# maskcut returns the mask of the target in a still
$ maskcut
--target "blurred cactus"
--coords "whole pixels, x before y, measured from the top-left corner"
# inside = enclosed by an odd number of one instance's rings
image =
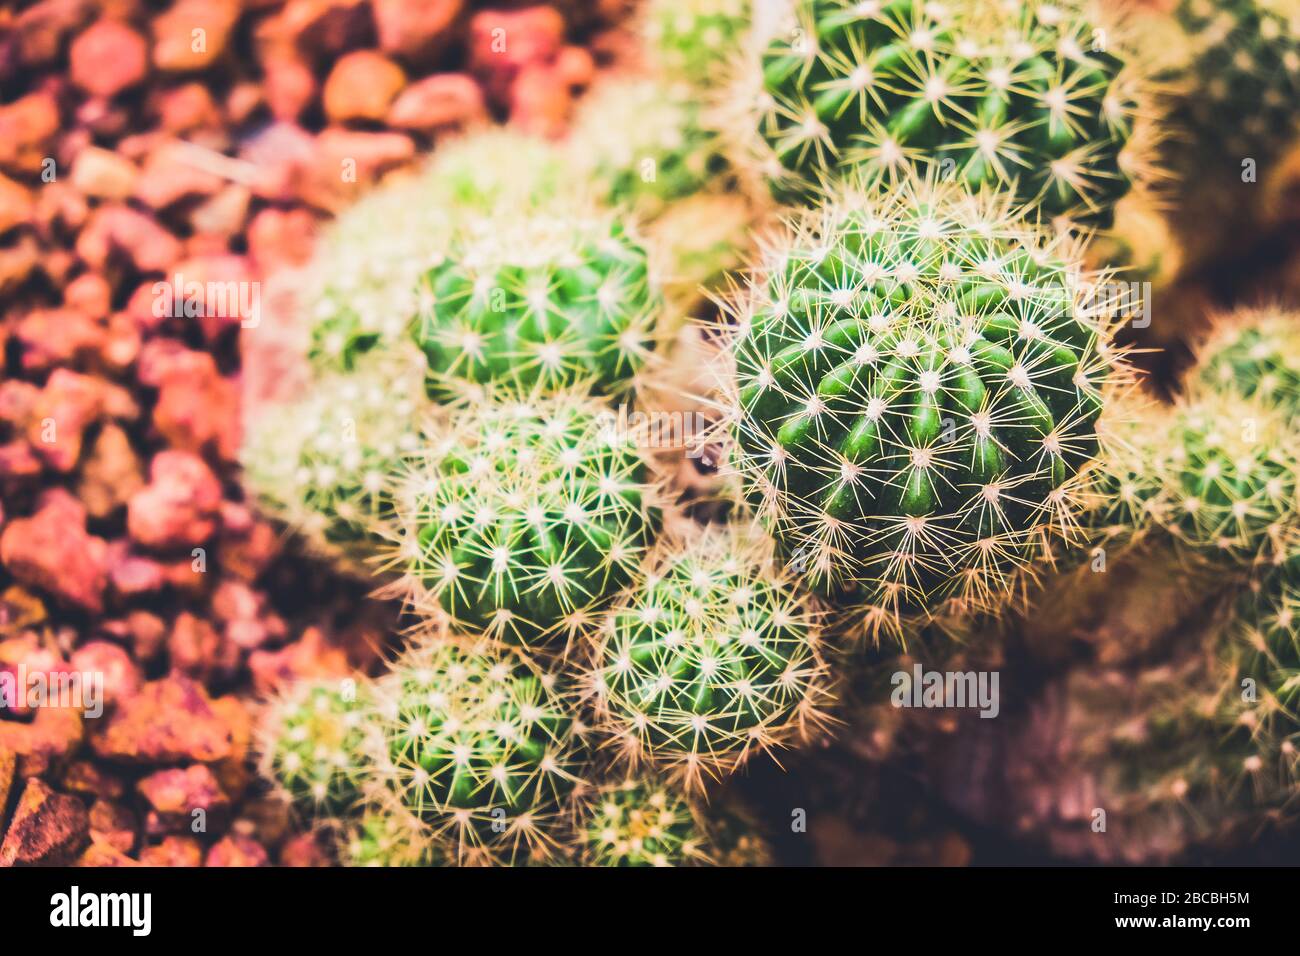
[[[1080,301],[1072,249],[1013,218],[1008,205],[949,186],[913,182],[908,188],[874,195],[853,194],[795,221],[792,239],[771,251],[739,308],[735,341],[736,393],[730,397],[737,445],[735,465],[760,516],[781,542],[787,560],[832,601],[863,611],[868,628],[896,630],[900,614],[943,612],[946,601],[968,611],[996,607],[1013,591],[1014,579],[1077,521],[1080,470],[1097,450],[1096,424],[1106,380],[1120,378],[1107,330]]]
[[[859,2],[855,0],[785,0],[788,11],[762,57],[763,86],[754,123],[766,145],[766,158],[759,161],[780,186],[807,187],[856,168],[900,175],[913,166],[932,166],[943,178],[1013,192],[1017,201],[1038,207],[1043,217],[1109,225],[1115,204],[1143,172],[1143,157],[1126,152],[1145,107],[1136,71],[1126,68],[1129,57],[1124,28],[1085,2],[959,0],[944,4],[910,0]]]
[[[399,487],[397,510],[402,533],[394,560],[403,563],[417,607],[443,610],[460,627],[532,649],[562,646],[592,624],[590,615],[634,576],[659,520],[660,508],[654,484],[637,449],[637,436],[618,432],[616,416],[593,399],[573,391],[555,395],[481,403],[456,416],[451,428],[417,453]]]
[[[400,356],[382,354],[361,358],[351,373],[328,373],[320,378],[305,397],[289,404],[258,407],[248,426],[242,457],[246,482],[262,508],[297,531],[311,549],[357,566],[371,558],[393,516],[391,483],[405,456],[417,449],[421,431],[435,416],[423,395],[423,364]]]
[[[297,683],[269,703],[259,727],[260,770],[283,791],[296,809],[317,820],[345,816],[359,800],[364,777],[370,770],[365,754],[369,700],[368,689],[354,679]]]
[[[429,867],[445,865],[445,859],[440,847],[430,839],[424,825],[399,807],[384,806],[366,809],[346,830],[340,842],[338,855],[343,865],[351,867]]]
[[[584,866],[619,867],[703,865],[709,862],[707,840],[686,797],[652,777],[630,778],[598,788],[582,807],[578,824],[579,860]]]
[[[681,78],[698,90],[705,91],[724,79],[742,50],[751,27],[753,0],[650,0],[643,12],[643,28],[650,60],[667,75]]]
[[[590,680],[601,729],[611,734],[620,756],[633,766],[653,765],[694,791],[702,786],[705,777],[721,778],[754,755],[811,735],[824,721],[823,707],[831,700],[816,616],[772,559],[764,542],[751,540],[745,530],[709,531],[687,545],[669,541],[650,561],[647,581],[630,588],[606,621]]]
[[[1300,316],[1279,307],[1242,309],[1218,319],[1209,336],[1199,347],[1197,361],[1199,376],[1203,383],[1216,389],[1235,389],[1247,398],[1256,398],[1281,406],[1285,413],[1300,416]]]

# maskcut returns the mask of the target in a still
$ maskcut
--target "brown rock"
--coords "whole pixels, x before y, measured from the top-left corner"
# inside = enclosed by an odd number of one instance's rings
[[[125,792],[124,784],[118,776],[107,771],[101,765],[89,760],[77,760],[68,765],[62,774],[60,783],[63,790],[109,800],[119,800]]]
[[[104,844],[123,854],[129,854],[135,846],[137,822],[132,812],[120,803],[98,798],[92,805],[89,812],[89,825],[91,838],[97,842]]]
[[[15,338],[23,346],[22,361],[24,369],[31,371],[41,371],[56,365],[72,364],[98,353],[104,344],[104,327],[91,315],[81,308],[34,309],[20,320],[15,331]]]
[[[75,648],[70,659],[70,668],[73,672],[84,674],[88,673],[101,675],[104,702],[105,706],[114,706],[137,693],[142,683],[139,667],[124,648],[108,641],[94,640]]]
[[[344,650],[326,642],[323,632],[319,628],[309,627],[303,633],[301,638],[276,651],[255,651],[250,654],[248,662],[256,692],[261,695],[269,694],[278,688],[300,680],[317,678],[346,677],[353,670]]]
[[[188,836],[167,836],[158,845],[144,848],[140,854],[140,863],[146,866],[169,867],[200,867],[203,862],[203,849],[201,844],[196,838]]]
[[[196,452],[212,449],[223,461],[237,460],[240,447],[240,406],[238,386],[220,374],[211,355],[204,352],[181,351],[158,374],[159,395],[153,414],[153,422],[158,431],[176,448]]]
[[[16,755],[12,750],[0,749],[0,825],[3,825],[5,815],[4,808],[8,808],[8,801],[16,772]]]
[[[108,392],[103,381],[58,367],[49,377],[32,409],[27,429],[27,439],[37,453],[56,471],[69,472],[75,467],[80,457],[84,430],[105,412],[105,403]]]
[[[223,571],[249,583],[255,582],[280,552],[280,533],[268,522],[252,519],[250,512],[242,506],[225,501],[222,508],[222,530],[220,545]]]
[[[93,748],[101,757],[131,763],[169,763],[187,761],[209,762],[224,759],[231,754],[233,746],[231,726],[218,714],[203,687],[182,675],[172,676],[145,684],[139,693],[123,702],[91,738]]]
[[[302,182],[316,157],[315,139],[303,129],[290,122],[274,122],[256,132],[241,141],[239,158],[248,163],[256,172],[256,177],[251,186],[255,195],[273,202],[293,201],[299,198]]]
[[[327,867],[331,865],[331,859],[314,833],[308,832],[294,835],[287,840],[281,848],[279,857],[281,866],[303,868]]]
[[[208,197],[216,194],[226,183],[221,177],[194,164],[192,147],[176,141],[167,141],[159,144],[148,156],[136,184],[135,197],[154,210],[163,210],[180,201],[197,197]]]
[[[43,495],[41,507],[32,518],[10,520],[0,538],[0,560],[14,578],[30,586],[40,588],[66,602],[96,613],[102,611],[102,596],[107,583],[107,543],[101,538],[90,535],[85,530],[86,513],[80,504],[65,491],[56,489]]]
[[[7,294],[27,279],[37,267],[41,251],[33,236],[23,235],[18,244],[7,247],[0,247],[0,295]]]
[[[142,36],[124,23],[105,18],[97,21],[76,37],[69,50],[70,78],[74,84],[92,96],[112,98],[122,91],[138,84],[145,78],[148,66],[146,42]]]
[[[23,792],[0,850],[0,867],[15,866],[57,866],[71,863],[86,844],[89,834],[88,814],[83,804],[76,798],[54,792],[39,779],[30,779]]]
[[[323,89],[323,102],[326,114],[332,122],[343,123],[353,120],[382,121],[386,115],[390,105],[406,83],[405,73],[399,66],[378,52],[371,50],[360,50],[344,55],[333,67]]]
[[[166,293],[173,301],[168,303],[172,308],[164,310],[174,313],[179,310],[188,318],[196,319],[207,341],[212,342],[226,328],[243,323],[254,325],[260,322],[260,285],[254,283],[250,266],[246,257],[225,252],[225,240],[220,240],[221,251],[194,254],[173,266],[172,285],[176,287]]]
[[[86,196],[116,200],[122,200],[131,196],[134,191],[139,172],[132,162],[119,154],[96,146],[87,146],[78,152],[72,166],[71,181],[74,187]]]
[[[223,635],[205,619],[183,611],[175,620],[167,644],[169,658],[172,668],[200,680],[206,680],[216,675],[232,673],[239,665],[239,648],[232,643],[224,639]]]
[[[510,122],[522,130],[537,136],[552,138],[562,135],[568,124],[574,101],[573,90],[559,69],[549,64],[530,64],[520,70],[511,88]]]
[[[214,764],[213,769],[224,791],[235,801],[240,800],[253,777],[250,762],[254,727],[252,715],[243,701],[231,694],[213,701],[213,709],[223,720],[230,731],[232,744],[230,756]]]
[[[554,67],[561,80],[572,87],[586,87],[594,80],[596,69],[595,61],[590,51],[585,47],[570,45],[564,47],[555,58]]]
[[[158,69],[170,72],[184,72],[204,69],[220,57],[225,50],[232,31],[239,17],[240,0],[178,0],[166,12],[153,19],[153,62]]]
[[[223,623],[226,636],[235,645],[245,650],[255,649],[270,640],[284,638],[285,624],[280,618],[269,611],[265,594],[255,591],[242,581],[224,578],[212,595],[212,613]]]
[[[106,319],[112,308],[112,287],[102,275],[87,271],[73,280],[63,290],[65,308],[76,310],[93,319]]]
[[[473,79],[465,74],[448,73],[429,76],[410,85],[399,95],[388,112],[387,124],[398,128],[427,131],[449,126],[463,126],[483,119],[486,115],[486,107],[481,89]]]
[[[450,29],[463,7],[463,0],[372,0],[371,4],[380,48],[387,52],[415,60],[426,61],[436,56],[449,38]]]
[[[35,709],[35,718],[30,722],[0,720],[0,751],[7,750],[19,758],[19,777],[45,775],[53,765],[66,759],[80,744],[83,736],[84,722],[80,711],[71,707],[44,706]]]
[[[297,121],[307,107],[314,101],[317,91],[317,83],[315,75],[309,64],[292,50],[264,62],[263,92],[269,110],[275,119],[291,123]]]
[[[269,208],[258,211],[249,225],[246,233],[250,256],[260,271],[269,273],[279,268],[301,266],[310,260],[314,247],[316,220],[308,210],[299,208],[288,210]]]
[[[311,54],[337,54],[357,44],[359,37],[364,37],[372,24],[366,0],[289,0],[277,17],[270,18],[259,26],[259,39],[269,42],[289,43]]]
[[[77,240],[76,252],[93,270],[102,271],[115,251],[128,256],[137,269],[142,272],[164,272],[182,253],[182,244],[146,214],[125,206],[107,205],[95,210]]]
[[[114,592],[124,598],[128,598],[160,591],[166,585],[166,570],[161,563],[152,558],[132,553],[130,542],[123,540],[110,542],[108,559],[110,583]]]
[[[35,207],[31,194],[27,189],[0,173],[0,234],[14,227],[31,221]]]
[[[226,237],[232,236],[241,231],[246,219],[252,196],[251,190],[241,184],[233,184],[226,187],[190,213],[190,222],[196,233]]]
[[[58,58],[63,50],[65,40],[84,20],[86,12],[84,0],[42,0],[19,13],[15,23],[19,60],[28,67],[43,66]]]
[[[220,111],[207,87],[200,82],[188,82],[174,88],[162,91],[158,95],[155,107],[161,129],[169,134],[178,135],[201,129],[219,127],[221,123]]]
[[[141,865],[116,847],[107,842],[92,832],[90,844],[73,865],[77,867],[93,868],[114,867],[132,867]]]
[[[78,495],[90,516],[100,519],[107,518],[120,508],[145,484],[141,464],[125,431],[116,424],[106,423],[89,451],[80,473]]]
[[[269,858],[264,848],[250,837],[238,834],[232,834],[223,838],[211,847],[205,857],[204,865],[208,867],[260,867],[269,865]]]
[[[488,10],[477,13],[470,22],[469,63],[472,71],[483,79],[490,99],[500,105],[508,105],[511,99],[511,88],[519,72],[527,65],[551,63],[563,44],[565,29],[563,17],[554,7],[540,5],[516,11]]]
[[[196,819],[203,818],[207,830],[219,831],[225,828],[231,806],[229,798],[222,791],[215,776],[206,765],[196,764],[183,769],[176,768],[159,771],[144,778],[137,785],[137,789],[150,808],[146,821],[146,831],[150,836],[189,832]],[[202,811],[201,817],[196,817],[195,811]]]
[[[150,465],[150,483],[131,497],[128,503],[127,529],[131,539],[147,548],[167,549],[196,547],[208,541],[216,531],[216,520],[221,504],[221,483],[203,460],[192,452],[170,449],[156,454]]]
[[[310,204],[324,210],[335,210],[354,201],[364,188],[378,180],[383,173],[409,162],[416,156],[414,142],[404,134],[389,132],[366,132],[329,127],[316,138],[316,151],[309,175],[303,184],[302,198]]]
[[[60,121],[58,107],[53,95],[47,91],[37,91],[0,107],[0,167],[19,173],[34,174],[41,172],[45,161],[53,157],[53,142],[60,129]]]

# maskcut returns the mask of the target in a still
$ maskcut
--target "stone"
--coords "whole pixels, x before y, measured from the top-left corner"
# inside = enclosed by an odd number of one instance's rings
[[[76,37],[69,50],[70,76],[73,84],[92,96],[111,98],[123,91],[139,84],[146,78],[148,67],[148,54],[146,40],[128,25],[113,19],[104,18],[97,21]]]
[[[70,864],[79,854],[89,839],[89,820],[85,806],[77,798],[54,792],[41,779],[29,779],[21,796],[0,850],[0,867],[19,866],[56,866]]]
[[[406,76],[401,67],[380,53],[372,50],[360,50],[346,54],[335,64],[326,81],[323,91],[323,102],[326,115],[332,122],[341,123],[357,120],[382,121],[387,114],[389,107],[406,83]]]

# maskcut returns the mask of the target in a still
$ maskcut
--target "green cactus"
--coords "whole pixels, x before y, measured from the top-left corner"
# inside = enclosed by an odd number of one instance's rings
[[[688,86],[650,77],[623,77],[604,81],[586,97],[575,120],[570,145],[575,173],[593,182],[598,194],[611,206],[629,206],[648,216],[661,212],[668,203],[700,192],[717,179],[726,167],[715,135],[700,124],[699,107]]]
[[[295,808],[318,820],[346,815],[358,801],[369,767],[364,755],[368,724],[369,697],[367,688],[354,679],[297,683],[269,704],[259,726],[260,769],[264,777],[274,782],[287,796]]]
[[[647,581],[628,590],[606,621],[588,680],[602,728],[623,759],[632,766],[653,765],[691,790],[699,789],[705,777],[722,778],[754,755],[811,735],[823,721],[822,708],[830,698],[826,668],[821,657],[817,616],[776,566],[763,542],[752,542],[742,530],[710,531],[686,546],[670,540],[650,561]]]
[[[1238,721],[1252,730],[1254,736],[1279,755],[1290,755],[1294,761],[1300,741],[1300,557],[1292,557],[1269,573],[1257,584],[1242,594],[1237,607],[1237,627],[1233,661],[1236,680],[1232,683],[1237,696]],[[1250,700],[1242,699],[1246,679],[1250,681]]]
[[[1279,405],[1288,415],[1300,415],[1300,316],[1277,307],[1254,309],[1242,309],[1218,319],[1209,337],[1199,346],[1197,363],[1199,378],[1208,387],[1218,389],[1233,388],[1248,398],[1258,397],[1264,401]]]
[[[556,649],[590,626],[592,614],[634,576],[660,519],[659,495],[631,434],[621,434],[615,414],[587,396],[573,391],[553,395],[486,402],[456,416],[455,424],[412,459],[408,474],[400,480],[397,509],[401,532],[394,559],[403,563],[416,607],[441,610],[459,627],[531,649]]]
[[[1285,415],[1264,400],[1244,398],[1231,389],[1215,390],[1191,395],[1177,408],[1165,464],[1161,467],[1166,483],[1163,506],[1167,525],[1189,554],[1231,568],[1247,568],[1259,563],[1271,563],[1288,553],[1300,520],[1297,439]]]
[[[1142,165],[1129,146],[1143,109],[1119,24],[1105,23],[1080,2],[956,0],[945,4],[911,0],[787,0],[788,14],[762,56],[763,91],[756,99],[758,127],[766,154],[759,162],[780,185],[805,188],[854,168],[897,174],[922,164],[973,188],[992,187],[1013,192],[1019,204],[1034,204],[1046,218],[1061,217],[1104,227]]]
[[[484,642],[469,643],[426,633],[375,686],[379,778],[412,816],[426,825],[434,843],[447,847],[448,860],[458,865],[510,864],[547,861],[559,852],[565,803],[584,773],[585,750],[573,704],[561,680],[530,665],[513,650]]]
[[[705,91],[726,78],[728,70],[743,50],[750,29],[752,13],[750,0],[650,0],[643,13],[643,31],[651,59],[665,74],[684,79],[698,90]]]
[[[1014,579],[1076,523],[1083,483],[1078,473],[1095,453],[1103,384],[1117,375],[1121,362],[1101,321],[1092,317],[1079,295],[1070,247],[1011,217],[1005,203],[948,185],[913,183],[906,189],[848,196],[795,222],[791,239],[774,251],[737,311],[738,331],[731,348],[736,370],[732,407],[735,462],[747,495],[781,544],[787,560],[818,591],[861,615],[868,631],[897,629],[900,615],[997,608],[1012,592]]]
[[[600,787],[590,796],[581,810],[577,829],[580,863],[590,866],[621,867],[704,865],[710,862],[707,839],[686,796],[652,777],[630,778]]]
[[[426,827],[402,808],[385,806],[368,808],[347,828],[339,843],[338,856],[343,865],[350,867],[432,867],[446,865],[446,857],[441,848],[430,838]]]
[[[483,215],[495,209],[521,209],[550,200],[564,191],[565,167],[558,149],[545,141],[503,129],[489,129],[449,141],[440,147],[424,170],[384,183],[338,216],[323,237],[308,272],[303,304],[310,329],[309,357],[320,368],[350,370],[362,354],[403,341],[409,318],[419,306],[419,280],[432,266],[445,260],[460,223],[467,216]]]
[[[1217,157],[1227,160],[1235,176],[1244,157],[1268,162],[1298,129],[1296,104],[1300,97],[1300,5],[1293,0],[1182,0],[1175,13],[1184,34],[1186,63],[1174,73],[1179,93],[1172,119],[1191,135],[1191,143],[1178,153],[1182,161],[1201,162]]]
[[[508,207],[465,222],[445,258],[428,270],[419,283],[417,308],[411,312],[410,333],[428,359],[431,393],[454,394],[466,383],[558,388],[580,382],[603,394],[624,392],[651,352],[653,326],[663,298],[644,246],[613,213],[581,209],[579,199],[528,212]]]
[[[359,359],[352,373],[328,373],[312,384],[310,392],[297,402],[260,407],[250,421],[242,454],[245,478],[262,508],[295,529],[313,551],[341,560],[345,568],[361,568],[383,539],[379,531],[393,521],[391,481],[405,457],[417,448],[421,423],[434,421],[435,413],[423,395],[423,364],[383,353]]]

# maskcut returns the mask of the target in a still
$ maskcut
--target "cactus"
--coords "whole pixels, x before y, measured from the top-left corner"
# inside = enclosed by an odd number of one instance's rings
[[[763,542],[752,542],[744,530],[710,531],[686,546],[670,540],[650,561],[646,582],[629,589],[607,619],[588,679],[602,727],[623,759],[632,766],[654,765],[693,791],[702,786],[705,775],[721,779],[753,755],[810,735],[824,722],[823,706],[830,698],[826,669],[821,656],[817,616],[776,566]]]
[[[445,258],[428,270],[419,282],[418,306],[411,314],[410,333],[428,359],[431,393],[453,393],[465,383],[561,388],[579,381],[606,395],[623,391],[648,359],[655,317],[661,306],[661,292],[643,245],[613,213],[576,209],[577,200],[528,212],[508,207],[465,223]]]
[[[397,493],[400,533],[394,559],[405,563],[410,591],[417,607],[441,609],[460,627],[532,649],[555,649],[589,626],[592,614],[634,576],[660,517],[659,495],[631,434],[620,433],[614,413],[575,390],[554,395],[489,402],[470,408],[451,428],[414,457]]]
[[[1290,416],[1300,415],[1300,316],[1276,307],[1239,310],[1218,319],[1210,335],[1199,347],[1197,365],[1200,379],[1208,387],[1218,389],[1233,388],[1248,398],[1256,398],[1278,405]]]
[[[1296,747],[1300,745],[1300,557],[1291,557],[1242,594],[1237,607],[1237,625],[1232,656],[1235,678],[1231,685],[1237,696],[1232,702],[1239,722],[1249,727],[1266,748],[1281,756],[1291,755],[1294,770],[1300,771],[1300,763],[1296,763]],[[1250,700],[1243,700],[1243,680],[1250,680]]]
[[[727,70],[743,49],[750,27],[752,13],[750,0],[652,0],[644,10],[642,27],[651,60],[667,75],[682,78],[698,90],[706,91],[726,77]]]
[[[562,836],[563,810],[584,769],[584,746],[572,702],[560,679],[538,670],[510,649],[481,641],[463,642],[432,634],[422,634],[375,688],[379,777],[408,813],[426,826],[433,842],[446,847],[449,860],[458,865],[509,864],[546,861],[558,853]]]
[[[385,806],[368,808],[349,826],[339,843],[338,856],[343,865],[351,867],[431,867],[445,865],[446,859],[441,847],[429,838],[424,826],[400,807]]]
[[[1089,315],[1078,296],[1070,246],[1012,218],[1007,205],[989,196],[973,197],[950,185],[917,182],[889,193],[848,195],[793,222],[792,237],[776,249],[736,310],[739,330],[731,346],[736,380],[729,396],[736,445],[734,465],[760,517],[780,541],[786,558],[814,588],[842,607],[863,611],[868,630],[896,630],[900,615],[995,608],[1012,593],[1015,579],[1076,522],[1081,470],[1096,450],[1095,423],[1103,403],[1101,385],[1121,378],[1122,363],[1101,322]]]
[[[364,758],[369,700],[366,688],[351,679],[344,681],[299,682],[269,704],[259,728],[260,769],[264,777],[274,782],[297,809],[318,820],[346,815],[359,800],[362,783],[370,769]]]
[[[495,209],[519,209],[550,200],[563,191],[564,167],[559,151],[545,141],[507,130],[488,130],[455,139],[440,147],[424,170],[380,186],[338,217],[327,231],[311,266],[304,297],[311,338],[309,357],[322,368],[350,370],[361,355],[403,341],[409,318],[419,306],[418,283],[427,270],[445,259],[459,225],[466,216],[483,215]]]
[[[380,353],[359,359],[353,373],[328,373],[314,383],[309,394],[296,402],[261,408],[251,422],[242,454],[245,476],[261,507],[299,532],[311,550],[342,560],[345,567],[362,564],[383,539],[379,531],[393,519],[390,481],[406,455],[416,450],[422,420],[431,421],[436,416],[423,395],[423,365]]]
[[[1175,14],[1185,34],[1186,62],[1174,75],[1182,83],[1172,119],[1191,135],[1191,147],[1178,152],[1183,161],[1204,162],[1220,156],[1236,175],[1244,158],[1268,162],[1298,129],[1295,104],[1300,98],[1300,6],[1292,0],[1182,0]]]
[[[597,788],[580,812],[577,829],[579,861],[586,866],[619,867],[703,865],[710,862],[707,838],[689,803],[681,793],[651,777],[631,778]]]
[[[1190,555],[1232,568],[1244,568],[1277,560],[1290,550],[1300,518],[1297,438],[1284,415],[1265,401],[1243,398],[1230,389],[1195,393],[1182,402],[1176,412],[1167,460],[1163,465],[1166,524]]]
[[[1142,157],[1126,151],[1145,107],[1135,71],[1127,68],[1123,26],[1105,22],[1083,2],[957,0],[944,4],[912,0],[788,0],[789,14],[762,55],[763,93],[757,97],[757,126],[768,154],[761,161],[782,186],[806,187],[855,168],[897,173],[922,164],[973,188],[996,187],[1040,208],[1044,215],[1104,226],[1110,223],[1113,206],[1142,171]]]
[[[690,87],[650,77],[627,77],[605,81],[586,97],[576,118],[570,144],[575,174],[592,181],[599,194],[608,204],[629,206],[651,216],[663,210],[668,203],[702,191],[719,177],[725,167],[715,135],[701,126],[698,104],[693,101]]]

